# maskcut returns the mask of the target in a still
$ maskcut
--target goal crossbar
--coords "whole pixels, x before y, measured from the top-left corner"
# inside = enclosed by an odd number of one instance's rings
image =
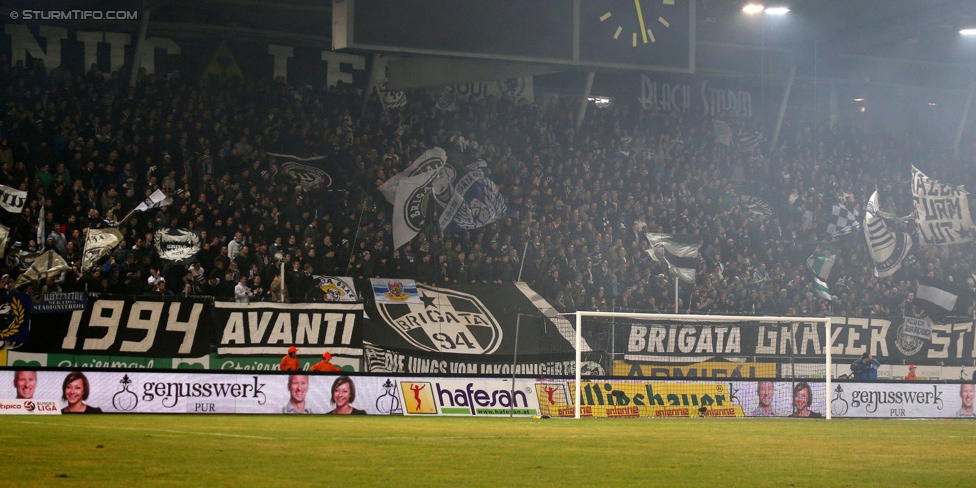
[[[583,316],[592,317],[628,317],[640,319],[681,320],[691,320],[715,322],[726,321],[744,321],[777,323],[790,322],[824,323],[826,343],[824,348],[826,365],[825,378],[825,393],[828,406],[832,387],[832,373],[829,368],[832,363],[832,354],[830,345],[831,331],[831,319],[827,317],[764,316],[699,315],[685,314],[645,313],[629,313],[586,311],[576,311],[575,349],[575,384],[574,419],[581,419],[581,412],[582,376],[581,372],[582,354],[582,320]],[[827,407],[825,414],[827,420],[831,419],[831,410]]]

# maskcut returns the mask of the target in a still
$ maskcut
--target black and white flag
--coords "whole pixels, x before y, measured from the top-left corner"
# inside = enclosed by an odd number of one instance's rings
[[[880,277],[890,276],[900,269],[902,262],[912,247],[912,240],[906,233],[896,233],[889,230],[884,220],[878,211],[879,206],[877,190],[870,197],[866,207],[865,226],[864,233],[872,258],[875,263],[875,276]]]
[[[275,158],[274,162],[279,163],[279,172],[276,178],[279,182],[283,178],[287,178],[289,183],[297,186],[301,186],[304,191],[331,187],[334,179],[328,172],[321,168],[326,161],[326,156],[315,156],[304,158],[289,154],[273,153],[267,153],[267,155]]]
[[[855,211],[850,211],[845,206],[838,204],[832,206],[830,221],[827,228],[827,233],[835,238],[844,235],[849,234],[860,228],[860,224],[858,221],[858,213]]]
[[[199,234],[189,229],[177,228],[163,228],[156,231],[155,236],[155,246],[159,257],[175,264],[189,264],[199,251],[201,247],[201,240]]]
[[[698,246],[694,244],[686,244],[675,241],[671,236],[666,234],[648,233],[647,238],[651,245],[646,251],[654,260],[659,262],[663,261],[673,275],[686,282],[695,283],[695,276],[699,262],[698,253]]]
[[[968,308],[972,302],[973,292],[964,286],[951,282],[921,278],[916,293],[917,305],[936,321],[940,321],[951,315],[968,315]]]
[[[114,228],[100,229],[90,228],[88,231],[82,256],[82,261],[80,269],[81,273],[86,273],[100,259],[106,255],[124,239],[120,231]]]
[[[155,208],[158,208],[169,205],[173,203],[173,199],[166,196],[161,190],[158,189],[154,192],[134,209],[134,211],[144,211]]]
[[[976,228],[972,220],[968,203],[968,195],[963,186],[953,186],[940,183],[936,180],[928,177],[913,166],[912,171],[912,190],[917,216],[916,224],[920,237],[925,244],[946,245],[958,244],[972,241],[971,233]]]
[[[758,151],[760,144],[763,139],[761,133],[757,132],[752,134],[745,134],[740,136],[737,142],[737,151],[744,154],[751,154]]]
[[[0,185],[0,208],[12,213],[21,213],[27,198],[27,191],[23,191],[4,185]]]
[[[387,200],[394,204],[393,225],[394,247],[398,249],[415,237],[426,222],[425,204],[429,202],[429,197],[432,186],[436,180],[441,179],[441,171],[445,166],[447,157],[445,151],[438,146],[427,151],[414,161],[408,169],[394,176],[379,187],[381,191]]]

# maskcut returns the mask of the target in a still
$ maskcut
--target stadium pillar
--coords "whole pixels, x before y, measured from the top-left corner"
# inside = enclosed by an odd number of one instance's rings
[[[784,93],[782,98],[774,131],[771,141],[770,152],[770,157],[774,153],[787,107],[796,73],[796,65],[794,64],[791,68]]]
[[[147,9],[141,12],[140,27],[138,37],[135,48],[133,63],[130,74],[129,86],[134,88],[137,85],[139,72],[141,68],[143,53],[148,27],[151,9]]]
[[[595,72],[588,72],[586,82],[576,122],[576,126],[577,130],[581,128],[585,115],[595,75]]]
[[[976,92],[976,79],[971,84],[963,109],[960,121],[956,133],[953,146],[953,154],[957,159],[959,155],[959,149],[961,141],[965,128],[973,99]]]

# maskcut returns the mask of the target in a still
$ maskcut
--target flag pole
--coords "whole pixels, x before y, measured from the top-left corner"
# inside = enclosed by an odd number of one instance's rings
[[[679,277],[675,276],[675,314],[679,313],[679,301],[678,297],[679,287],[678,278]]]

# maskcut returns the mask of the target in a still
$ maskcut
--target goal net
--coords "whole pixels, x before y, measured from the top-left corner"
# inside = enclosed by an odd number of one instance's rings
[[[580,311],[575,316],[575,381],[565,387],[566,406],[552,404],[548,415],[570,417],[568,407],[572,406],[572,416],[628,417],[717,416],[785,416],[829,418],[829,394],[834,370],[828,343],[831,331],[829,318],[802,317],[694,315],[597,312]],[[587,375],[588,371],[602,371],[606,376]],[[602,362],[597,369],[592,366],[593,361]]]

